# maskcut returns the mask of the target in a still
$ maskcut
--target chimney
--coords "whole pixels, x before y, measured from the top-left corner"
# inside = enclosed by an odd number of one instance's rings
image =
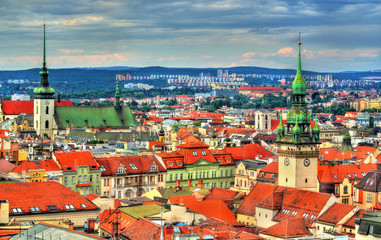
[[[9,204],[8,200],[0,200],[0,224],[8,224],[9,222]]]
[[[198,183],[198,188],[203,188],[203,180],[199,180]]]
[[[176,180],[176,187],[180,187],[180,183],[181,184],[180,180]]]
[[[192,180],[190,179],[188,179],[188,186],[192,186]]]

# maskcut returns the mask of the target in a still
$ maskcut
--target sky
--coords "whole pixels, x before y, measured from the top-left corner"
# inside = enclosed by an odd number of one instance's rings
[[[127,66],[140,67],[152,66],[205,68],[210,67],[256,66],[260,67],[296,69],[299,32],[301,32],[302,70],[326,72],[381,70],[381,0],[206,0],[42,0],[0,0],[0,70],[26,69],[41,67],[42,53],[43,24],[46,23],[47,54],[47,68]]]

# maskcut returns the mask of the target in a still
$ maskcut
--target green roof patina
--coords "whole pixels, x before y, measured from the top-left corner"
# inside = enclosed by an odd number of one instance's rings
[[[64,129],[67,127],[100,127],[123,128],[136,126],[139,124],[128,107],[114,108],[116,107],[79,107],[76,106],[72,107],[55,107],[55,115],[59,129]]]
[[[136,219],[138,219],[143,217],[147,217],[159,214],[162,212],[160,211],[166,212],[170,211],[169,210],[160,205],[152,204],[150,205],[141,205],[135,206],[121,207],[117,208],[122,212]]]
[[[157,190],[162,194],[162,198],[167,199],[172,196],[187,196],[191,195],[196,191],[202,194],[206,194],[210,191],[207,189],[202,189],[197,187],[191,186],[183,186],[181,191],[179,191],[175,192],[173,188],[159,189]]]
[[[292,84],[292,90],[293,94],[304,94],[305,96],[306,89],[306,85],[304,77],[302,76],[301,63],[301,59],[300,48],[301,42],[299,41],[298,43],[299,47],[298,64],[297,68],[297,72],[294,80]]]

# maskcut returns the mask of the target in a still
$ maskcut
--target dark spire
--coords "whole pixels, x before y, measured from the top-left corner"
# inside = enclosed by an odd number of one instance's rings
[[[35,98],[53,98],[54,93],[55,93],[54,89],[49,87],[48,77],[49,73],[46,66],[46,38],[45,29],[45,25],[44,23],[44,28],[43,33],[44,31],[43,38],[43,64],[42,69],[40,72],[40,87],[35,88],[34,90]]]
[[[115,107],[119,108],[121,107],[120,103],[120,99],[119,86],[119,81],[117,80],[116,88],[115,97]]]

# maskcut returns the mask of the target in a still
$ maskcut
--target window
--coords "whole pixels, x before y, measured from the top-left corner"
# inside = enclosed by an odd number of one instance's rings
[[[80,206],[81,204],[82,208],[87,208],[85,204],[81,203]]]
[[[87,182],[87,175],[85,175],[84,178],[84,182]]]
[[[103,165],[100,165],[100,169],[102,172],[106,171],[106,170]]]
[[[345,204],[349,204],[349,199],[342,199],[342,203]]]
[[[65,208],[69,210],[70,209],[74,209],[74,206],[72,204],[69,204],[65,205]]]
[[[369,228],[369,234],[373,234],[373,229],[374,231],[373,227],[374,229],[373,225],[370,225]]]
[[[76,177],[74,176],[72,176],[72,183],[73,185],[76,181]]]
[[[206,156],[206,152],[207,151],[203,150],[201,152],[203,156]]]
[[[312,216],[309,218],[314,219],[318,216],[315,215],[310,215]]]
[[[168,162],[168,166],[173,166],[173,162]]]
[[[348,194],[348,187],[346,186],[344,186],[343,190],[344,194]]]
[[[181,166],[183,165],[182,162],[178,162],[178,165]]]
[[[372,194],[370,194],[368,193],[366,197],[367,201],[366,199],[367,202],[372,202]]]
[[[92,182],[93,182],[93,175],[90,175],[89,177],[89,181]]]
[[[363,172],[361,172],[362,176],[363,176],[367,175]]]
[[[172,174],[169,174],[169,181],[172,181]]]
[[[353,173],[354,178],[358,178],[357,174],[355,173]]]
[[[53,211],[54,210],[58,210],[56,205],[49,205],[47,206],[49,210]]]
[[[122,165],[121,164],[118,168],[116,173],[119,174],[123,174],[124,172]]]
[[[309,214],[308,213],[304,213],[303,216],[305,218],[309,216]]]
[[[64,184],[68,184],[68,177],[66,175],[64,178]]]
[[[293,211],[292,214],[294,216],[296,216],[298,212],[297,211]]]
[[[336,180],[337,178],[337,177],[334,173],[333,175]]]
[[[46,114],[49,114],[49,106],[46,106]]]
[[[129,164],[133,170],[138,170],[138,168],[132,163]]]
[[[78,176],[78,183],[81,183],[82,181],[82,176]]]
[[[152,172],[157,172],[157,169],[154,163],[152,163],[152,164],[149,171]]]
[[[30,207],[31,211],[34,212],[40,211],[39,207]]]
[[[22,213],[22,212],[21,208],[12,208],[12,211],[15,213]]]
[[[180,176],[180,180],[183,180],[183,174],[181,172]]]
[[[197,156],[197,152],[196,151],[192,151],[193,156]]]
[[[45,128],[49,128],[49,121],[47,119],[45,122]]]

